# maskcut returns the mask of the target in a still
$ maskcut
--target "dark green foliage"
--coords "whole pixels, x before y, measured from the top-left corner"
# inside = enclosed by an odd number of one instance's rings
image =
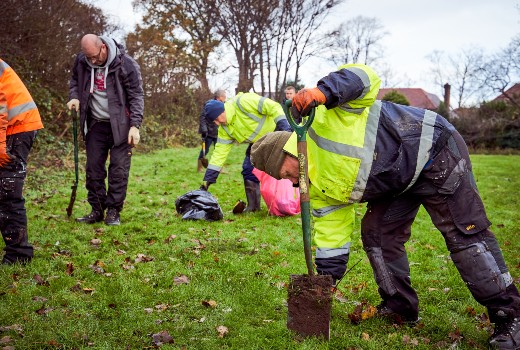
[[[469,147],[477,149],[520,149],[520,111],[513,105],[500,101],[494,101],[481,104],[480,108],[463,109],[458,111],[458,118],[455,118],[451,121],[465,139]]]
[[[392,102],[397,104],[409,106],[410,104],[409,102],[404,95],[395,90],[393,90],[383,96],[382,100],[384,100]]]
[[[449,112],[444,103],[444,102],[441,101],[436,111],[435,112],[440,115],[441,115],[447,119],[449,120]]]

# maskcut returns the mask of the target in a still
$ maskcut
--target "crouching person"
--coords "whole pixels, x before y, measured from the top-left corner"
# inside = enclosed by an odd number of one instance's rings
[[[520,349],[520,296],[507,267],[495,236],[489,229],[491,224],[487,217],[472,174],[472,167],[466,144],[460,135],[446,119],[432,111],[376,100],[381,81],[374,71],[365,65],[345,65],[320,80],[317,87],[300,91],[293,98],[291,112],[297,118],[307,114],[312,107],[317,107],[314,121],[308,131],[307,141],[311,207],[314,220],[314,239],[317,247],[315,262],[319,274],[331,274],[336,281],[344,274],[349,255],[350,236],[354,226],[354,202],[367,202],[367,210],[361,224],[362,243],[372,267],[382,301],[377,309],[381,316],[413,323],[418,320],[419,304],[417,293],[411,285],[409,265],[405,245],[411,234],[411,227],[420,206],[424,206],[438,230],[442,233],[455,265],[474,298],[487,309],[490,319],[496,326],[489,345],[497,349]],[[274,132],[261,137],[252,147],[251,160],[254,166],[276,178],[287,178],[298,183],[298,165],[295,134],[284,132]]]
[[[260,182],[254,174],[250,159],[251,144],[268,132],[283,130],[287,131],[291,130],[283,110],[280,104],[270,99],[254,93],[239,93],[233,98],[228,100],[224,103],[218,100],[210,100],[205,105],[205,113],[207,120],[219,126],[216,146],[204,176],[202,188],[207,190],[210,185],[216,182],[229,153],[233,147],[233,143],[249,143],[242,166],[242,173],[247,201],[247,206],[244,211],[249,212],[260,211],[261,205]],[[235,208],[232,212],[237,213],[241,212]]]
[[[5,245],[5,253],[2,260],[2,264],[27,263],[33,258],[33,247],[28,241],[27,218],[24,199],[22,193],[26,172],[27,161],[37,130],[43,128],[39,112],[27,88],[15,72],[7,63],[0,59],[0,206],[0,229]]]

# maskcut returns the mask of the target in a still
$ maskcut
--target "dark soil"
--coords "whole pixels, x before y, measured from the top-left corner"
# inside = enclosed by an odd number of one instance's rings
[[[322,336],[328,340],[330,335],[330,324],[332,300],[332,294],[331,289],[333,281],[331,276],[327,275],[291,275],[288,290],[288,312],[287,327],[303,336]]]

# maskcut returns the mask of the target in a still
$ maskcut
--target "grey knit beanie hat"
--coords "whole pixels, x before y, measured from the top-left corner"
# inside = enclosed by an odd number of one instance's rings
[[[254,167],[265,172],[276,179],[280,179],[280,170],[286,155],[283,149],[284,146],[291,136],[291,132],[283,131],[277,131],[275,132],[271,132],[263,136],[252,145],[251,152],[251,161]]]

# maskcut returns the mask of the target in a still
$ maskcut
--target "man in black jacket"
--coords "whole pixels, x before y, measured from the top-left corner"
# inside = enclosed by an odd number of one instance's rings
[[[142,122],[144,106],[144,96],[140,68],[136,61],[125,52],[124,48],[111,38],[87,34],[81,39],[81,52],[77,55],[72,71],[69,89],[70,101],[66,104],[69,109],[75,108],[80,114],[80,128],[86,144],[87,163],[86,168],[86,187],[88,191],[88,201],[92,208],[91,213],[75,220],[89,224],[102,221],[109,225],[120,225],[120,215],[126,195],[133,146],[137,145],[140,139],[139,128]],[[105,183],[107,177],[106,162],[110,153],[108,172],[108,190]],[[106,218],[104,214],[107,208]]]
[[[218,130],[218,126],[212,121],[207,119],[206,116],[205,109],[203,108],[200,114],[199,121],[199,129],[198,133],[201,134],[202,141],[205,143],[205,150],[203,155],[202,149],[198,157],[197,172],[202,172],[204,167],[202,161],[204,154],[208,154],[211,144],[215,145],[217,140]],[[213,99],[218,101],[225,102],[226,98],[226,91],[220,89],[215,92]]]

